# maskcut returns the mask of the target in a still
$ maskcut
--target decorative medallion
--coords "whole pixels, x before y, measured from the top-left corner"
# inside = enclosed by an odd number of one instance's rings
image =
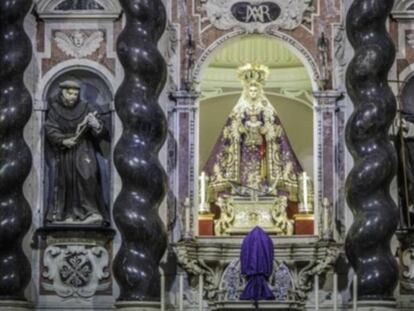
[[[99,47],[104,38],[102,31],[97,31],[93,32],[89,37],[83,32],[79,31],[75,31],[69,35],[63,32],[58,31],[60,32],[56,32],[54,40],[55,40],[58,46],[66,55],[77,58],[82,58],[90,55],[96,51]]]
[[[241,28],[248,32],[264,32],[277,29],[282,29],[291,30],[301,25],[305,18],[304,16],[306,12],[313,12],[312,0],[284,0],[262,1],[216,0],[201,0],[206,11],[211,24],[217,28],[223,30],[227,30],[235,28]]]
[[[101,282],[109,278],[110,273],[105,271],[109,264],[109,255],[105,248],[99,246],[95,246],[90,248],[84,245],[51,245],[45,250],[43,263],[47,271],[43,272],[43,278],[53,282],[43,281],[42,284],[43,288],[49,291],[54,291],[61,297],[77,297],[88,298],[93,296],[98,291],[106,290],[110,285],[109,281]]]
[[[256,22],[265,23],[269,23],[274,21],[280,16],[281,10],[279,6],[275,3],[271,2],[266,2],[259,4],[251,4],[247,2],[239,2],[232,5],[231,10],[232,14],[239,22],[246,23],[258,23]]]

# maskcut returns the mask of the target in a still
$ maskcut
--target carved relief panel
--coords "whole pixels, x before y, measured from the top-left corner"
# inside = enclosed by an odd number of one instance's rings
[[[274,1],[246,1],[232,0],[228,1],[224,0],[202,0],[203,8],[207,13],[208,18],[211,24],[218,29],[223,30],[238,28],[244,29],[248,32],[264,32],[273,29],[278,29],[293,30],[305,21],[311,21],[305,17],[305,13],[313,12],[314,8],[311,0],[296,0],[284,1],[280,0]]]
[[[112,287],[113,283],[110,266],[112,261],[112,239],[115,233],[113,229],[105,228],[93,231],[85,228],[74,231],[51,229],[44,229],[37,232],[34,247],[40,251],[41,259],[39,262],[39,287],[40,301],[46,299],[53,304],[57,303],[65,305],[69,304],[69,309],[73,302],[72,298],[87,305],[90,297],[102,297],[112,295]],[[95,298],[95,302],[99,302],[99,298]]]
[[[57,295],[63,298],[76,297],[89,298],[95,295],[97,291],[103,291],[109,288],[110,284],[109,279],[110,273],[108,272],[109,266],[109,255],[107,250],[100,246],[76,245],[65,245],[56,244],[48,246],[44,253],[43,263],[45,270],[42,275],[44,279],[41,286],[47,291],[56,292]]]
[[[271,35],[287,41],[295,42],[310,55],[318,66],[318,71],[330,72],[331,64],[335,58],[336,46],[334,42],[338,42],[339,38],[337,29],[341,22],[342,5],[340,0],[329,1],[295,0],[284,1],[280,0],[263,0],[259,1],[243,0],[194,0],[183,3],[179,1],[172,1],[172,22],[175,27],[180,30],[179,35],[181,43],[181,47],[179,51],[181,60],[181,84],[177,88],[192,88],[186,84],[196,75],[193,71],[204,55],[204,51],[228,38],[249,33]],[[328,48],[323,51],[318,51],[318,42],[321,38],[325,38]],[[328,88],[332,86],[333,79],[340,80],[335,71],[326,84]]]

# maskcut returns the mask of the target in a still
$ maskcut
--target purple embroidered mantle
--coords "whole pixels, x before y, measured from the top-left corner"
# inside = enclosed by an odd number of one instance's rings
[[[241,98],[239,102],[231,112],[206,164],[203,170],[210,176],[211,184],[214,187],[224,181],[228,181],[240,185],[256,189],[262,192],[274,188],[273,196],[281,191],[296,195],[298,188],[298,176],[303,170],[293,150],[275,109],[263,94],[260,101],[254,104],[250,104]],[[290,195],[290,200],[297,201],[297,197],[292,200]],[[223,188],[216,187],[222,189],[217,192],[222,192]]]

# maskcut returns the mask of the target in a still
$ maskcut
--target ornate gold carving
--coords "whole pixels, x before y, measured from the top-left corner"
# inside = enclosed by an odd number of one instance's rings
[[[248,85],[252,83],[255,83],[264,84],[267,79],[269,75],[269,70],[266,66],[258,64],[246,64],[238,69],[238,76],[240,80],[244,83]]]
[[[300,220],[314,220],[314,214],[306,214],[298,213],[300,214],[296,214],[293,216],[295,221]]]
[[[293,221],[288,219],[286,211],[287,207],[287,198],[283,196],[279,197],[268,197],[254,198],[254,200],[249,200],[244,197],[219,197],[216,203],[220,208],[221,212],[221,216],[215,223],[215,231],[216,235],[223,235],[246,234],[256,226],[260,226],[269,233],[284,235],[293,235]]]

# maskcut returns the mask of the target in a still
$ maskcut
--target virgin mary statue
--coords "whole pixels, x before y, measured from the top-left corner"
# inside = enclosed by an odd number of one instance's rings
[[[263,87],[269,73],[268,68],[262,65],[248,64],[238,69],[238,76],[243,85],[243,93],[230,114],[207,162],[204,170],[210,176],[209,195],[209,201],[214,202],[221,193],[246,194],[255,191],[258,195],[271,196],[283,195],[287,197],[289,201],[298,202],[298,179],[303,170],[293,150],[275,109],[263,92]]]

